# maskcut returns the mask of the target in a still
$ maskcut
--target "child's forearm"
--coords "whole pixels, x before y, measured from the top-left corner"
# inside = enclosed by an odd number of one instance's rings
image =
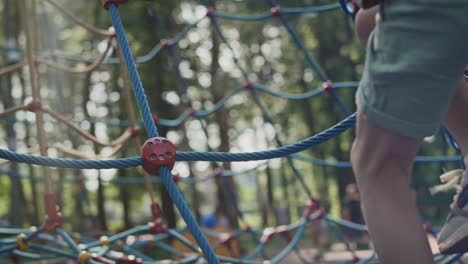
[[[367,46],[367,42],[370,34],[375,27],[376,23],[376,16],[379,10],[379,5],[377,5],[367,9],[360,9],[356,16],[355,23],[355,29],[360,41],[362,45],[366,47]]]

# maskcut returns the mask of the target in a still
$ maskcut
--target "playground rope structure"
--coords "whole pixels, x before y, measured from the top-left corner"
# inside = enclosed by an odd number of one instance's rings
[[[327,221],[340,233],[343,228],[366,232],[365,226],[334,217],[325,212],[308,187],[301,172],[296,168],[295,161],[303,161],[323,166],[350,167],[350,162],[332,162],[303,156],[298,153],[323,143],[354,127],[356,117],[347,108],[336,91],[340,89],[355,89],[359,84],[355,82],[332,82],[304,45],[295,30],[288,21],[286,16],[327,12],[342,9],[346,15],[354,15],[357,8],[353,1],[343,0],[337,3],[313,7],[295,8],[280,7],[274,0],[265,1],[272,7],[269,12],[253,15],[241,15],[219,12],[206,1],[202,1],[207,9],[206,15],[196,20],[176,36],[162,39],[148,54],[134,58],[117,8],[127,0],[101,0],[111,18],[113,27],[107,30],[96,28],[81,20],[53,0],[44,0],[65,17],[92,33],[107,39],[105,51],[96,59],[88,59],[57,51],[34,54],[38,41],[28,26],[26,0],[19,0],[22,20],[26,36],[26,59],[15,61],[0,69],[0,75],[10,73],[28,65],[33,97],[30,103],[6,109],[0,113],[0,118],[11,118],[17,111],[29,111],[35,113],[39,147],[34,147],[22,154],[5,149],[0,149],[0,165],[9,161],[44,166],[45,202],[47,218],[43,227],[27,229],[0,228],[0,234],[7,238],[0,238],[0,255],[8,255],[13,262],[18,263],[20,257],[29,260],[70,259],[81,263],[155,263],[161,261],[142,253],[141,249],[151,245],[180,258],[170,263],[217,263],[221,262],[238,263],[265,263],[256,259],[260,257],[273,263],[280,263],[289,253],[294,253],[304,263],[309,263],[297,248],[308,224],[317,221]],[[208,137],[206,125],[202,119],[220,110],[232,98],[239,93],[248,93],[259,109],[265,122],[274,125],[274,121],[258,94],[263,93],[287,100],[305,100],[324,93],[329,94],[347,117],[328,129],[293,144],[285,145],[273,125],[277,149],[253,152],[241,153],[175,151],[171,142],[159,136],[157,125],[172,127],[178,126],[190,118],[198,119],[206,137]],[[307,197],[303,217],[295,223],[262,230],[248,226],[232,232],[226,237],[213,231],[201,229],[180,192],[177,183],[196,184],[216,178],[224,179],[258,170],[266,166],[266,161],[253,168],[241,171],[226,171],[215,162],[235,162],[267,160],[286,157],[287,161]],[[132,178],[114,179],[110,181],[119,184],[144,183],[151,202],[152,221],[146,225],[138,226],[114,235],[101,237],[97,240],[91,237],[80,237],[61,228],[63,220],[57,205],[49,167],[81,169],[125,169],[139,166],[144,168],[143,178]],[[55,112],[41,103],[38,65],[43,65],[72,74],[88,73],[105,64],[120,64],[120,74],[123,80],[123,96],[127,110],[128,121],[106,124],[130,127],[111,142],[104,142],[80,127],[74,120]],[[277,18],[323,83],[322,87],[300,94],[293,94],[276,91],[252,81],[236,56],[219,23],[220,19],[236,20],[248,22]],[[232,53],[233,61],[242,76],[242,84],[206,110],[195,110],[187,93],[187,85],[179,69],[174,47],[204,19],[209,19],[214,30]],[[186,110],[176,119],[160,119],[151,112],[136,64],[149,62],[164,50],[168,51],[181,88],[181,94],[187,96]],[[113,148],[109,155],[90,155],[74,149],[57,145],[48,147],[44,127],[44,114],[58,123],[62,123],[82,137],[96,145]],[[187,227],[182,229],[168,229],[162,221],[162,211],[154,198],[153,183],[163,183]],[[175,161],[211,161],[217,169],[204,177],[194,178],[181,178],[170,173]],[[214,254],[217,248],[226,247],[232,250],[232,242],[246,234],[251,235],[258,245],[241,259]],[[138,146],[143,146],[141,156],[126,158],[114,158],[131,139]],[[265,252],[268,242],[279,236],[288,244],[277,255],[269,257]],[[167,35],[152,2],[148,0],[148,12],[162,36]],[[433,157],[419,156],[415,162],[459,162],[461,157]],[[193,254],[181,252],[164,242],[169,238],[175,239],[191,250]],[[462,255],[438,255],[433,257],[439,263],[456,263]],[[71,159],[47,157],[47,148],[54,148],[65,155],[77,157],[82,159]],[[352,263],[370,263],[376,256],[360,260],[348,244]],[[138,120],[133,110],[131,88],[136,99],[142,120]],[[229,187],[225,186],[237,211],[240,221],[245,222]],[[58,63],[57,59],[68,62],[85,63],[85,67],[72,67]],[[148,140],[142,144],[139,137],[140,133],[139,124],[144,126]],[[0,173],[20,178],[18,172],[0,169]],[[193,244],[182,233],[191,231],[197,245]],[[219,241],[211,247],[206,236],[216,237]],[[72,178],[63,180],[75,183],[84,180]],[[137,237],[133,243],[126,243],[127,237]],[[23,52],[13,47],[2,47],[10,51]],[[137,239],[149,234],[151,239]],[[114,50],[118,57],[109,56]],[[454,145],[453,137],[448,137]],[[40,155],[30,154],[39,151]],[[428,232],[435,232],[428,227]],[[41,179],[30,176],[35,180]]]

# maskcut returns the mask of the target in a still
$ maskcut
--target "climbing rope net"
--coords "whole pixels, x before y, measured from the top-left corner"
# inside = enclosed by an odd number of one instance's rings
[[[134,57],[130,48],[117,8],[129,0],[102,0],[103,5],[109,12],[113,27],[107,30],[98,29],[81,20],[53,0],[44,0],[66,17],[92,33],[107,39],[105,51],[96,59],[88,59],[59,52],[51,52],[38,55],[34,54],[35,37],[28,23],[24,23],[26,39],[26,58],[10,62],[8,66],[0,68],[0,75],[10,73],[28,65],[33,99],[28,104],[9,108],[0,113],[1,118],[10,117],[19,111],[29,111],[35,113],[38,144],[22,154],[5,149],[0,149],[1,163],[15,162],[39,165],[43,167],[46,218],[44,225],[32,229],[9,228],[0,229],[0,255],[4,256],[0,263],[48,260],[72,260],[81,263],[213,263],[225,262],[236,263],[281,263],[292,252],[304,263],[310,262],[297,247],[309,223],[324,221],[342,229],[351,229],[366,233],[366,226],[336,218],[328,214],[314,197],[294,162],[298,159],[325,166],[350,167],[349,162],[333,162],[302,156],[297,153],[311,148],[337,136],[355,125],[355,115],[350,113],[335,90],[343,88],[357,88],[357,82],[332,82],[311,55],[285,16],[326,12],[342,9],[346,15],[352,16],[357,10],[357,5],[351,0],[326,5],[300,8],[282,8],[273,0],[266,0],[272,10],[254,15],[241,15],[219,12],[206,1],[206,15],[196,20],[175,37],[162,39],[147,55]],[[247,153],[191,152],[177,151],[168,139],[160,137],[157,126],[178,126],[191,117],[196,117],[208,137],[206,124],[200,120],[222,108],[231,98],[240,93],[246,93],[252,97],[266,122],[274,124],[273,120],[257,93],[263,93],[290,100],[305,100],[327,92],[348,117],[329,129],[290,145],[285,146],[275,130],[276,149]],[[194,184],[216,178],[223,179],[258,169],[263,163],[252,169],[237,172],[224,170],[214,162],[236,162],[266,160],[285,157],[297,180],[308,197],[303,216],[300,220],[292,224],[258,230],[247,226],[225,235],[200,228],[176,185],[178,181]],[[135,64],[148,62],[166,49],[169,54],[182,87],[182,93],[187,94],[187,85],[178,67],[179,63],[174,50],[175,46],[191,32],[202,20],[210,20],[213,28],[227,48],[232,52],[233,62],[241,73],[242,85],[218,101],[209,110],[195,110],[190,99],[186,103],[187,110],[175,119],[162,119],[152,114]],[[68,232],[62,228],[63,218],[57,204],[49,167],[81,169],[123,169],[142,166],[145,172],[143,181],[151,203],[152,221],[146,225],[138,226],[110,236],[102,236],[98,239],[86,235],[81,236]],[[119,64],[123,81],[122,93],[128,112],[128,129],[113,141],[105,142],[83,129],[67,116],[55,112],[42,103],[40,90],[38,64],[72,73],[89,73],[104,64]],[[247,21],[262,21],[272,18],[278,19],[323,83],[323,87],[300,94],[292,94],[272,90],[249,79],[249,75],[236,56],[219,23],[220,19]],[[112,148],[110,155],[91,155],[63,146],[53,146],[61,152],[81,159],[52,158],[47,156],[47,139],[44,126],[44,115],[65,125],[96,145]],[[161,209],[154,197],[152,185],[155,181],[163,184],[187,226],[183,229],[169,229],[163,222]],[[170,172],[176,161],[211,161],[219,168],[203,178],[180,178]],[[221,246],[232,250],[232,243],[246,234],[258,245],[240,258],[216,255],[215,250]],[[142,146],[140,157],[105,159],[116,156],[131,139],[136,146]],[[142,144],[139,137],[141,133],[131,98],[132,87],[137,101],[145,130],[149,139]],[[178,257],[178,261],[162,260],[144,253],[143,249],[149,247],[157,248]],[[277,237],[283,238],[287,245],[273,256],[265,250],[271,240]],[[460,157],[422,157],[417,157],[416,162],[458,162]],[[167,35],[154,5],[148,1],[148,12],[157,24],[161,35]],[[461,255],[446,255],[436,254],[435,260],[442,263],[453,263],[460,261]],[[167,239],[176,239],[194,253],[189,254],[180,251],[166,243]],[[375,259],[375,255],[360,260],[350,245],[350,263],[370,263]],[[85,62],[87,67],[71,67],[58,63],[58,59],[74,62]],[[26,0],[19,0],[22,19],[28,18]],[[182,234],[188,229],[195,239],[196,245]],[[218,241],[214,246],[210,246],[206,236],[215,237]],[[241,222],[245,223],[242,212],[236,207]],[[2,170],[2,173],[17,174],[17,172]],[[115,48],[117,57],[109,56]],[[41,155],[31,155],[38,150]],[[428,227],[428,232],[435,233]]]

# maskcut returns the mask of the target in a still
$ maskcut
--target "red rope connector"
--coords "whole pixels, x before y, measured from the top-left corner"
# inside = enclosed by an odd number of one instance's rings
[[[234,239],[234,235],[232,234],[222,234],[219,241],[219,244],[223,245],[229,248],[231,247],[231,243]]]
[[[215,178],[219,179],[222,175],[224,170],[223,169],[222,167],[219,167],[214,170],[215,176]]]
[[[277,6],[271,8],[271,15],[274,17],[279,17],[281,12],[281,8],[278,4]]]
[[[151,206],[151,210],[153,221],[149,223],[148,222],[149,228],[149,232],[152,234],[156,234],[163,233],[167,232],[167,228],[165,224],[163,222],[162,215],[162,211],[159,204],[157,203],[152,203]]]
[[[156,115],[158,114],[152,114],[152,116],[154,124],[158,126],[160,121],[158,116]]]
[[[271,241],[276,234],[276,232],[275,228],[270,227],[265,229],[261,238],[260,237],[260,242],[263,244],[265,244]]]
[[[179,174],[173,174],[172,177],[173,181],[177,184],[179,181],[180,183],[180,178]]]
[[[44,226],[44,228],[47,232],[54,233],[56,228],[61,226],[63,222],[63,217],[57,205],[55,193],[46,193],[45,196],[45,204],[47,217]]]
[[[196,112],[198,111],[192,108],[190,108],[186,110],[190,117],[191,115],[191,117],[195,116]]]
[[[123,256],[116,260],[115,264],[139,264],[143,263],[143,260],[140,258],[136,258],[135,256],[131,255],[127,256]]]
[[[100,263],[105,264],[113,264],[117,263],[112,260],[101,256],[96,256],[91,258],[93,259],[93,260]]]
[[[128,0],[101,0],[103,6],[107,11],[108,9],[110,4],[112,3],[116,5],[117,7],[120,4],[124,4],[128,2]]]
[[[320,209],[320,205],[319,201],[311,197],[306,201],[305,208],[303,216],[308,219],[313,213]]]
[[[253,86],[252,82],[250,80],[248,81],[243,85],[243,89],[248,91],[252,90]]]
[[[287,225],[281,225],[276,228],[276,233],[281,236],[288,242],[290,242],[292,238]]]
[[[141,129],[138,127],[134,126],[134,127],[129,128],[131,134],[131,138],[135,138],[140,136],[141,132]]]
[[[27,111],[36,112],[42,108],[42,104],[41,100],[37,99],[33,99],[33,100],[29,102],[26,106]]]
[[[161,48],[163,48],[163,49],[168,47],[170,44],[170,39],[162,39],[160,43]]]
[[[174,166],[176,157],[176,151],[175,147],[173,143],[167,139],[163,137],[155,137],[147,140],[144,144],[142,148],[142,165],[143,169],[151,175],[159,176],[159,168],[163,166],[167,166],[169,170],[172,170]]]
[[[333,90],[333,82],[329,80],[323,83],[322,84],[323,91],[326,93],[331,93]]]
[[[215,10],[214,7],[211,6],[207,8],[206,16],[210,18],[212,18],[214,14]]]

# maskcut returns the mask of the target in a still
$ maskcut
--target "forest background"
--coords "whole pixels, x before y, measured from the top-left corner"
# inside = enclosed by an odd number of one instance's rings
[[[302,100],[287,100],[264,93],[257,93],[268,113],[261,112],[251,94],[245,91],[229,96],[244,84],[242,72],[235,66],[234,57],[244,67],[250,80],[276,91],[299,94],[322,88],[322,81],[292,40],[286,29],[276,17],[265,20],[250,22],[220,19],[220,25],[232,50],[220,38],[209,19],[203,19],[174,46],[171,53],[165,50],[147,62],[139,64],[138,68],[152,111],[164,119],[174,119],[191,109],[209,110],[225,97],[230,96],[221,109],[203,118],[191,117],[177,126],[160,126],[161,134],[174,142],[178,150],[242,152],[277,148],[277,138],[287,145],[320,132],[339,122],[355,111],[354,100],[355,89],[337,89],[336,93],[350,113],[345,113],[332,94],[325,93]],[[301,217],[307,195],[302,190],[287,159],[276,159],[268,162],[255,162],[223,164],[224,171],[249,171],[228,179],[229,192],[219,178],[197,184],[187,184],[182,181],[178,185],[198,219],[221,208],[235,226],[239,225],[230,192],[235,194],[237,204],[249,224],[256,227],[278,225],[277,212],[283,209],[291,222]],[[116,231],[146,222],[150,218],[149,201],[141,182],[128,180],[142,177],[140,169],[114,170],[83,170],[53,169],[53,176],[58,192],[58,201],[66,220],[65,227],[77,231],[105,230]],[[71,119],[82,128],[104,141],[114,139],[127,129],[129,110],[124,103],[122,91],[123,80],[119,65],[103,65],[85,74],[72,74],[40,64],[40,84],[45,105]],[[355,37],[352,19],[337,10],[316,14],[288,15],[287,20],[329,79],[335,83],[359,81],[363,68],[364,50]],[[141,56],[151,51],[161,40],[174,37],[206,14],[207,10],[201,1],[184,0],[135,1],[119,7],[134,55]],[[349,130],[336,138],[302,153],[308,159],[294,159],[295,166],[315,195],[332,215],[341,217],[346,186],[355,181],[350,166],[324,166],[348,159],[354,131]],[[107,40],[90,33],[65,17],[46,1],[27,1],[36,7],[28,11],[29,21],[38,40],[35,50],[36,55],[60,53],[81,58],[97,58],[105,51]],[[40,167],[9,163],[0,166],[0,224],[8,226],[39,225],[43,220],[43,187]],[[438,175],[459,165],[458,163],[417,163],[414,170],[414,188],[417,192],[421,212],[425,219],[437,224],[443,221],[450,199],[450,194],[430,196],[427,188],[438,183]],[[0,2],[1,46],[0,65],[7,66],[24,58],[26,45],[19,1],[4,0]],[[37,144],[34,112],[20,112],[0,120],[0,147],[23,152]],[[63,145],[91,155],[96,154],[108,155],[112,150],[79,138],[71,129],[46,117],[45,124],[51,156],[68,157],[53,146]],[[0,76],[1,109],[26,104],[32,100],[28,66]],[[109,16],[98,1],[55,0],[86,23],[106,30],[111,24]],[[208,2],[221,12],[240,15],[254,15],[271,11],[267,1],[220,0]],[[206,162],[177,162],[173,172],[182,178],[200,178],[213,172],[216,166]],[[442,134],[427,138],[419,154],[430,156],[456,156]],[[158,199],[162,202],[165,220],[170,227],[183,225],[163,186],[156,186]],[[321,0],[289,0],[277,2],[284,8],[308,7],[335,3]],[[116,157],[132,157],[138,155],[135,147],[128,143]],[[60,63],[83,68],[88,63],[59,59]],[[109,56],[116,57],[115,46]]]

